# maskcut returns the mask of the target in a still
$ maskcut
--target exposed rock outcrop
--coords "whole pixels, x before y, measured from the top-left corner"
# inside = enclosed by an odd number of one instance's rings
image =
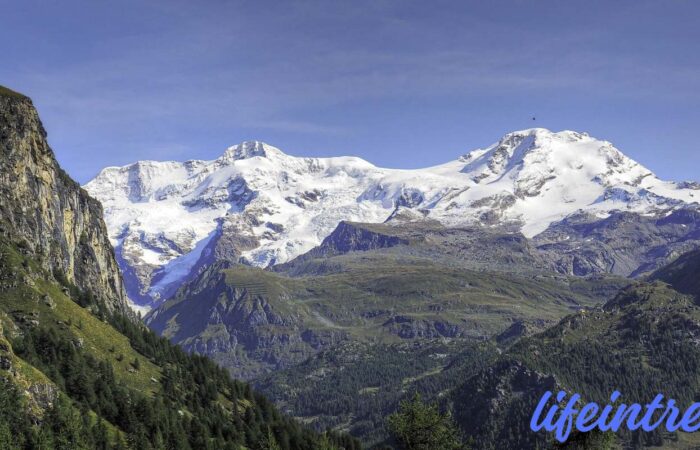
[[[82,290],[89,291],[101,296],[100,300],[111,310],[128,310],[121,278],[103,219],[103,212],[100,203],[91,197],[60,168],[46,139],[47,134],[30,99],[5,89],[0,89],[0,233],[12,240],[24,251],[36,257],[47,271],[62,277]]]

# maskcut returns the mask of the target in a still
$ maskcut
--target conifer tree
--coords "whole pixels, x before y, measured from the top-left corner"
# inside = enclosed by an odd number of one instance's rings
[[[458,429],[449,414],[441,414],[436,404],[426,404],[422,402],[420,395],[416,393],[411,400],[401,402],[399,410],[388,418],[388,426],[394,438],[402,449],[407,450],[462,450],[466,448],[461,442]]]

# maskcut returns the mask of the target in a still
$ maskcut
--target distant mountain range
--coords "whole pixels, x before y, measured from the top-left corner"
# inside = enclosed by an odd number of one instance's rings
[[[649,170],[624,155],[611,144],[578,132],[531,129],[507,134],[494,144],[468,153],[446,164],[419,170],[382,169],[356,157],[318,158],[292,157],[262,142],[247,142],[228,148],[222,156],[212,161],[162,162],[142,161],[122,167],[108,167],[84,187],[103,204],[107,226],[123,272],[128,295],[136,305],[155,307],[216,260],[263,267],[286,263],[320,245],[342,221],[397,224],[433,221],[445,227],[481,226],[524,236],[561,273],[577,275],[607,272],[625,276],[645,274],[695,245],[700,194],[700,183],[661,181]],[[640,231],[645,237],[640,243],[625,242],[626,249],[616,248],[616,235]]]
[[[382,169],[357,158],[297,158],[257,141],[233,146],[215,161],[145,162],[105,170],[85,187],[105,204],[105,215],[132,301],[151,309],[144,319],[151,328],[191,352],[208,355],[235,375],[250,380],[285,411],[322,431],[327,427],[348,431],[369,446],[388,443],[384,419],[408,392],[417,391],[451,409],[479,448],[533,448],[547,444],[549,437],[525,433],[530,403],[544,387],[585,388],[601,394],[612,385],[601,378],[597,386],[586,384],[584,376],[565,377],[565,373],[592,359],[585,347],[588,337],[600,340],[598,328],[587,330],[569,350],[581,360],[540,359],[525,346],[551,334],[568,333],[569,323],[592,317],[609,332],[627,327],[624,314],[637,307],[651,318],[653,308],[677,294],[659,287],[624,288],[665,269],[692,287],[693,266],[685,262],[700,245],[700,184],[665,182],[606,142],[578,132],[531,129],[507,134],[496,143],[439,166],[417,170]],[[625,355],[637,352],[657,359],[656,348],[638,348],[622,334],[617,342]],[[607,308],[622,297],[643,299],[611,318]],[[630,363],[629,385],[650,375]],[[687,300],[673,300],[669,307],[685,309]],[[662,300],[644,303],[647,289]],[[648,443],[663,442],[665,436],[649,436]],[[602,346],[596,350],[615,356],[614,349]],[[640,398],[644,391],[630,389],[630,394]],[[549,353],[558,347],[545,341]],[[628,443],[639,437],[621,436]]]

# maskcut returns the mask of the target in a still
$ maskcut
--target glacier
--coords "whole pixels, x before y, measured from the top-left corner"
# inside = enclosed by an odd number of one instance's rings
[[[235,241],[235,250],[227,256],[238,262],[263,267],[286,262],[316,247],[342,220],[379,223],[434,219],[446,225],[477,224],[502,227],[532,237],[571,214],[582,211],[605,218],[613,211],[625,210],[645,214],[659,214],[682,206],[697,205],[700,188],[697,183],[664,181],[607,142],[576,131],[554,132],[540,128],[510,132],[492,145],[466,153],[452,161],[437,166],[414,170],[379,168],[358,157],[307,158],[291,156],[264,142],[250,141],[230,147],[216,160],[176,162],[141,161],[121,167],[107,167],[83,187],[103,204],[106,223],[124,273],[129,296],[135,304],[148,307],[160,303],[207,262],[220,236],[226,233]]]

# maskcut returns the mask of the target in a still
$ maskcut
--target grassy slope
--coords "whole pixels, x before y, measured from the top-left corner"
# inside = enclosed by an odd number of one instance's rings
[[[40,370],[16,355],[6,337],[13,337],[20,329],[16,321],[35,320],[44,327],[51,328],[75,342],[82,342],[83,347],[96,358],[110,361],[117,379],[130,388],[149,395],[159,389],[159,382],[154,383],[152,379],[160,380],[160,369],[135,351],[130,345],[127,338],[70,299],[57,284],[39,279],[31,275],[41,271],[38,265],[30,258],[25,257],[15,246],[0,237],[0,278],[5,284],[0,291],[0,347],[8,350],[2,352],[11,362],[12,372],[0,370],[0,375],[10,380],[23,391],[37,385],[55,386],[49,377]],[[103,419],[102,423],[106,426],[109,441],[114,442],[122,432],[112,424]],[[27,401],[26,407],[34,417],[42,417],[44,409],[32,401]],[[138,372],[130,364],[138,357],[141,363]],[[96,423],[97,415],[90,410],[90,423]],[[13,279],[21,282],[12,283]]]
[[[82,341],[83,347],[96,358],[109,361],[113,366],[116,376],[129,387],[144,393],[151,393],[159,388],[159,383],[152,382],[151,378],[160,380],[160,370],[131,347],[127,338],[118,332],[110,325],[100,320],[89,311],[77,304],[67,296],[57,284],[39,279],[35,280],[27,272],[37,272],[41,269],[6,242],[0,245],[0,258],[3,276],[14,277],[26,282],[17,283],[14,287],[0,289],[0,308],[5,314],[5,321],[11,321],[4,326],[6,333],[14,328],[13,322],[27,320],[36,320],[45,327],[55,329],[58,333],[78,342]],[[131,364],[137,357],[140,362],[140,370],[134,370]],[[47,304],[47,296],[53,305]]]
[[[604,296],[625,285],[627,281],[616,278],[601,278],[589,280],[561,277],[551,279],[476,271],[436,264],[426,259],[397,257],[379,252],[368,252],[334,257],[331,263],[338,267],[329,274],[300,277],[291,277],[258,269],[240,266],[225,270],[227,286],[243,290],[248,298],[262,297],[282,316],[297,315],[308,328],[342,330],[354,337],[363,339],[397,341],[397,337],[381,325],[396,314],[431,321],[444,321],[461,326],[467,334],[482,338],[500,332],[514,320],[553,322],[573,310],[594,305]],[[210,291],[205,304],[182,295],[166,303],[158,320],[172,320],[172,326],[166,334],[178,341],[205,332],[207,310],[225,299]]]
[[[147,319],[149,326],[187,348],[209,354],[238,376],[249,377],[296,363],[340,340],[389,344],[402,342],[407,338],[463,337],[484,339],[501,332],[517,321],[526,322],[529,329],[541,329],[577,309],[590,307],[607,299],[629,282],[625,279],[604,276],[582,279],[552,273],[546,261],[540,260],[522,235],[481,228],[447,228],[431,223],[390,226],[383,224],[360,224],[347,222],[327,238],[321,246],[297,259],[269,271],[237,265],[224,270],[225,282],[211,269],[164,304]],[[369,245],[381,247],[363,251],[351,251]],[[269,320],[275,315],[282,320]]]
[[[17,92],[13,91],[12,90],[1,85],[0,86],[0,96],[5,96],[19,98],[25,98],[25,96]]]

